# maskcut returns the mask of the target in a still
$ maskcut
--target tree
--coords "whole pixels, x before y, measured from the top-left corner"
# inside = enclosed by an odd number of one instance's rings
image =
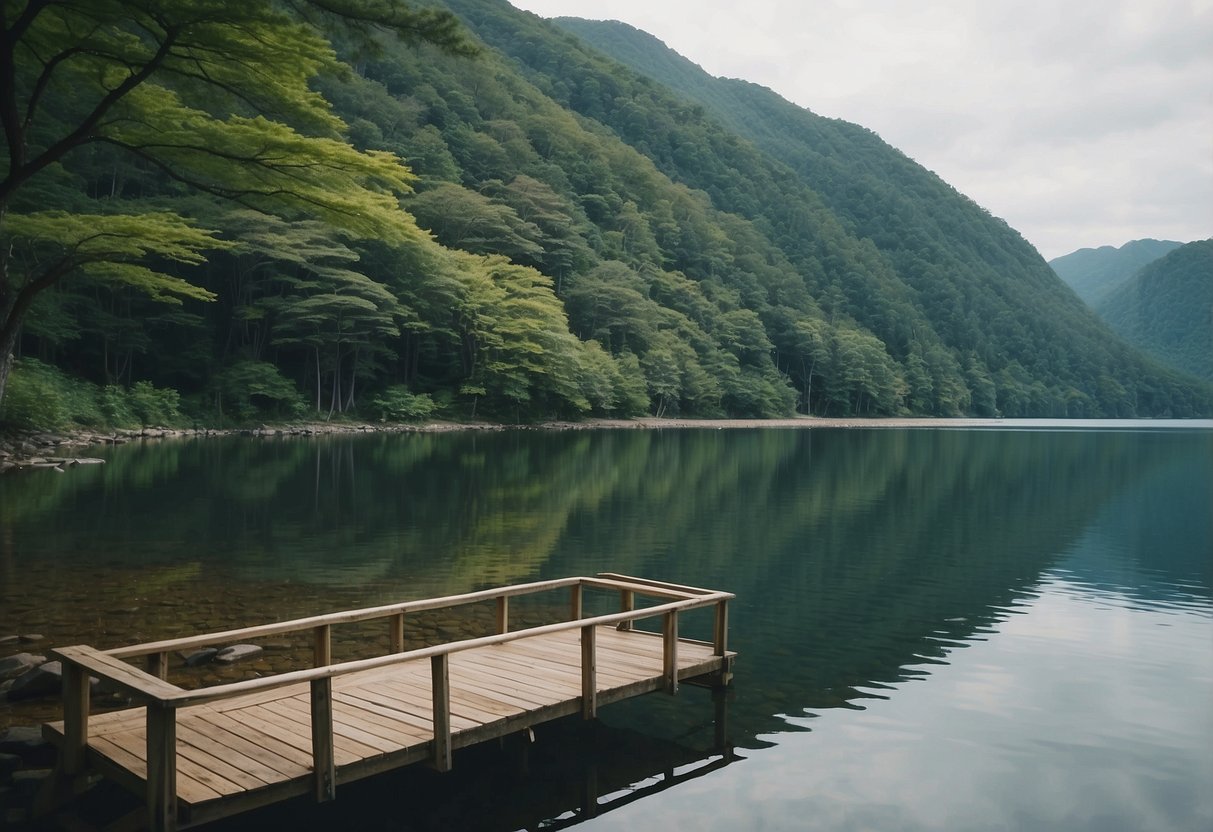
[[[199,262],[204,251],[218,246],[213,236],[185,216],[123,198],[90,199],[71,175],[71,164],[86,152],[105,146],[179,184],[263,212],[316,218],[356,235],[395,239],[409,232],[396,198],[408,190],[411,176],[394,155],[379,151],[358,152],[342,138],[343,124],[308,84],[319,73],[340,71],[342,66],[316,25],[340,28],[373,48],[372,32],[390,27],[404,40],[433,42],[453,52],[472,53],[450,12],[412,9],[394,0],[295,0],[284,4],[261,0],[1,0],[0,5],[0,125],[5,136],[0,184],[0,402],[6,387],[12,351],[24,318],[37,295],[65,278],[86,271],[165,299],[208,296],[205,292],[163,271],[162,261]]]

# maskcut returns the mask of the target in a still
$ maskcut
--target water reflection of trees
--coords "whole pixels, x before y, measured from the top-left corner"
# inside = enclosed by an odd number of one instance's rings
[[[1209,448],[1189,435],[1092,432],[689,430],[472,433],[344,436],[320,439],[206,440],[114,449],[106,466],[3,480],[0,546],[7,576],[15,559],[55,558],[64,563],[99,561],[165,575],[155,586],[162,598],[197,590],[201,579],[310,587],[306,595],[358,603],[467,590],[475,586],[610,569],[730,589],[740,596],[734,614],[734,643],[740,650],[738,721],[750,736],[778,726],[771,714],[855,703],[879,686],[898,683],[998,623],[1111,499],[1142,478]],[[169,580],[182,562],[200,565],[176,584]],[[645,711],[666,718],[659,705]]]

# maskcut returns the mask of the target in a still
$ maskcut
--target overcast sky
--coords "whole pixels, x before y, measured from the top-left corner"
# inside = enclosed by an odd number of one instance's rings
[[[1213,0],[701,0],[510,0],[516,6],[546,17],[562,15],[621,20],[651,33],[714,75],[752,80],[815,112],[863,124],[1014,227],[1050,259],[1080,248],[1115,245],[1146,237],[1184,241],[1213,237]]]

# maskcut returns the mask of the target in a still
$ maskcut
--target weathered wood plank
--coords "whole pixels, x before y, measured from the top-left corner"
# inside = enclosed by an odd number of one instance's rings
[[[92,674],[106,679],[126,693],[144,700],[149,697],[162,698],[182,693],[182,689],[146,673],[112,656],[84,645],[56,648],[52,653],[67,663],[74,663],[83,667]]]
[[[179,736],[192,744],[206,748],[216,755],[222,755],[244,770],[269,784],[305,776],[310,773],[310,761],[295,749],[277,742],[274,738],[233,722],[221,715],[203,713],[179,717],[178,726]]]
[[[310,753],[284,742],[277,736],[236,720],[226,714],[204,712],[192,718],[205,725],[208,735],[237,752],[256,759],[264,765],[279,772],[279,779],[301,777],[310,773],[312,763]]]

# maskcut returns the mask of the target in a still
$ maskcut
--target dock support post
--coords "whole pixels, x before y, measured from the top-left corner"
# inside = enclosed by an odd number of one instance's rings
[[[335,767],[333,719],[332,684],[331,677],[313,680],[310,684],[310,708],[314,781],[314,795],[317,802],[326,802],[335,799]]]
[[[322,667],[331,664],[331,625],[325,624],[314,627],[314,667]]]
[[[727,637],[728,633],[728,599],[722,599],[717,603],[715,613],[714,640],[714,655],[721,657],[721,667],[715,682],[720,685],[728,685],[731,681],[732,677],[730,660],[727,655],[728,649]]]
[[[163,680],[167,680],[168,662],[168,654],[165,652],[150,653],[146,658],[146,667],[149,674]]]
[[[583,617],[583,586],[579,583],[570,587],[570,620],[577,620]]]
[[[398,613],[390,616],[390,652],[395,653],[404,652],[404,613]]]
[[[630,612],[635,610],[635,594],[633,590],[620,590],[620,612]],[[620,622],[617,629],[621,631],[631,631],[634,627],[634,622],[629,620]]]
[[[596,629],[594,625],[581,627],[581,675],[582,697],[582,715],[584,719],[594,719],[597,715],[596,678]]]
[[[71,777],[81,774],[84,770],[87,747],[88,724],[90,703],[88,678],[81,666],[66,660],[62,665],[62,672],[64,703],[64,742],[61,752],[61,769],[64,774]]]
[[[722,599],[716,603],[714,633],[714,656],[724,656],[727,651],[728,609],[728,599]]]
[[[673,610],[664,614],[663,629],[663,671],[665,678],[665,686],[666,692],[672,695],[677,693],[678,687],[678,624],[677,611]]]
[[[452,767],[449,661],[449,655],[444,653],[431,657],[432,700],[434,744],[433,766],[440,772],[449,771]]]
[[[146,709],[147,802],[148,826],[152,832],[174,832],[177,826],[176,761],[176,709],[153,700],[148,702]]]
[[[496,632],[503,635],[509,631],[509,597],[504,595],[496,598]]]

